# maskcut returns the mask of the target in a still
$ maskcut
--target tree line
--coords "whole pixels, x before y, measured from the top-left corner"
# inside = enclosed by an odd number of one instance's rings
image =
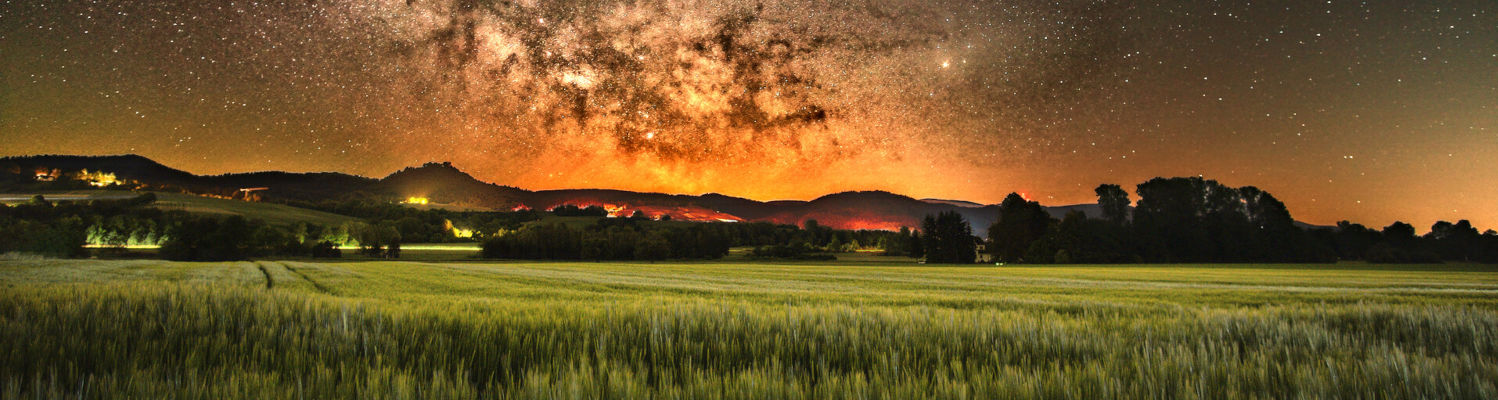
[[[481,256],[485,258],[511,259],[582,260],[627,260],[654,261],[672,259],[717,259],[726,256],[731,247],[752,247],[751,256],[761,258],[806,259],[830,259],[834,253],[855,251],[886,241],[894,232],[835,230],[808,219],[802,227],[788,224],[758,223],[705,223],[654,221],[638,213],[628,218],[599,218],[592,224],[577,227],[559,223],[537,224],[508,234],[490,237],[483,242]]]
[[[649,223],[649,219],[638,213],[629,218],[599,218],[595,223],[577,229],[562,223],[540,224],[509,234],[490,237],[481,244],[481,256],[487,258],[549,260],[629,260],[656,261],[670,259],[717,259],[727,255],[730,245],[730,235],[720,227],[713,224],[666,225]],[[575,217],[576,206],[563,212]]]
[[[160,246],[161,257],[182,260],[230,260],[277,256],[338,257],[342,246],[357,246],[362,255],[399,258],[402,243],[468,241],[481,242],[482,257],[522,259],[614,260],[714,259],[723,257],[730,247],[750,247],[750,257],[770,259],[832,259],[837,253],[878,249],[887,255],[917,257],[932,263],[973,263],[983,255],[999,263],[1324,262],[1359,260],[1381,263],[1498,262],[1498,231],[1479,232],[1468,220],[1436,222],[1424,236],[1402,221],[1377,229],[1345,221],[1325,229],[1296,224],[1285,204],[1269,193],[1253,186],[1233,187],[1199,177],[1152,179],[1136,186],[1137,202],[1119,185],[1106,184],[1096,187],[1098,215],[1073,212],[1056,220],[1038,203],[1010,193],[998,206],[998,217],[987,226],[987,239],[979,239],[968,222],[955,211],[926,216],[918,227],[893,232],[836,230],[809,219],[801,225],[767,223],[693,223],[651,219],[639,214],[626,218],[599,217],[589,208],[563,207],[561,214],[598,217],[592,224],[540,224],[544,211],[474,212],[417,209],[372,201],[328,202],[305,206],[360,218],[364,221],[328,227],[302,223],[279,227],[252,219],[193,214],[152,208],[156,195],[149,193],[130,199],[54,203],[39,196],[26,203],[0,207],[0,253],[23,252],[59,257],[85,256],[85,244],[103,247]]]
[[[1345,221],[1334,228],[1306,228],[1298,225],[1283,202],[1268,192],[1252,186],[1234,188],[1200,177],[1154,178],[1136,186],[1137,203],[1119,185],[1105,184],[1095,188],[1100,215],[1095,219],[1076,211],[1057,220],[1038,203],[1010,193],[999,206],[999,217],[989,227],[987,241],[973,237],[962,217],[953,211],[926,217],[920,232],[905,233],[909,239],[899,251],[925,256],[930,263],[970,263],[977,258],[976,246],[982,243],[995,262],[1033,263],[1320,262],[1355,260],[1383,263],[1427,263],[1447,261],[1498,263],[1498,232],[1490,230],[1480,234],[1468,221],[1434,223],[1429,233],[1417,237],[1414,226],[1400,221],[1378,231]]]
[[[385,226],[398,232],[404,243],[435,243],[476,242],[488,237],[519,229],[525,223],[543,218],[544,211],[518,211],[508,212],[486,211],[457,211],[441,209],[420,209],[384,201],[368,199],[349,199],[351,200],[314,202],[302,201],[282,201],[281,204],[327,212],[361,219],[367,224]]]
[[[545,211],[463,212],[444,210],[426,210],[368,201],[327,202],[308,207],[363,219],[359,222],[328,226],[300,222],[283,226],[245,217],[198,214],[151,207],[157,197],[150,192],[131,199],[52,202],[39,195],[27,203],[0,207],[0,253],[21,252],[57,257],[87,256],[86,245],[100,247],[102,252],[123,252],[127,246],[158,246],[160,257],[175,260],[223,261],[267,257],[342,257],[341,246],[357,247],[360,254],[371,257],[400,258],[403,243],[470,241],[481,242],[485,257],[524,259],[611,260],[715,259],[724,256],[730,246],[755,246],[757,255],[767,258],[807,258],[880,246],[892,232],[835,230],[807,220],[804,228],[788,224],[758,223],[697,223],[650,219],[638,213],[628,218],[606,218],[589,211],[583,215],[597,217],[593,224],[579,227],[535,223]],[[572,209],[563,209],[563,214],[573,215]]]
[[[613,221],[628,221],[634,227],[645,227],[653,230],[656,225],[681,226],[714,225],[733,247],[755,247],[754,253],[766,258],[826,258],[829,254],[887,248],[895,236],[894,232],[864,230],[854,231],[833,229],[808,219],[802,226],[764,222],[722,223],[673,221],[668,214],[652,219],[639,212],[620,218],[608,217],[608,212],[604,207],[563,204],[548,210],[490,211],[457,211],[438,209],[418,209],[384,201],[356,200],[312,202],[282,202],[289,205],[359,218],[375,228],[365,231],[367,235],[354,237],[354,242],[375,244],[361,247],[361,251],[377,255],[382,247],[387,250],[392,242],[397,243],[485,242],[497,237],[523,233],[549,214],[560,217],[592,217],[606,225]],[[630,241],[629,235],[612,235],[619,241]],[[534,253],[529,256],[512,258],[538,258]],[[575,259],[575,255],[557,259]],[[454,234],[462,229],[463,235]]]
[[[130,199],[52,202],[39,195],[28,202],[11,206],[0,206],[0,253],[18,252],[55,257],[79,257],[87,254],[86,246],[92,244],[108,249],[136,245],[159,246],[159,255],[165,259],[210,261],[239,260],[257,257],[280,256],[337,257],[341,255],[337,245],[351,241],[350,229],[357,233],[365,227],[328,227],[312,224],[299,223],[288,226],[272,226],[261,221],[237,216],[224,217],[194,214],[179,210],[163,210],[148,206],[157,201],[154,193],[145,193]]]

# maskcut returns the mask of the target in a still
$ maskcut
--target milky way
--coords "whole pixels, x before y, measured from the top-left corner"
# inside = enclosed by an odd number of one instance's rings
[[[495,157],[532,174],[544,172],[550,180],[582,179],[584,185],[639,180],[666,190],[721,190],[756,193],[780,184],[793,187],[820,180],[830,164],[871,168],[910,158],[939,157],[926,149],[957,143],[1002,145],[1005,131],[1032,134],[1036,125],[1049,125],[1080,92],[1100,92],[1097,82],[1120,63],[1095,44],[1125,36],[1102,18],[1108,6],[1062,8],[1019,3],[1005,8],[972,2],[903,4],[826,2],[766,3],[667,0],[650,2],[589,2],[499,3],[468,1],[409,2],[381,20],[397,22],[384,29],[395,67],[390,80],[401,84],[399,108],[423,110],[419,129],[434,132],[413,137],[415,143],[437,139],[479,157]]]
[[[1132,184],[1157,175],[1206,175],[1234,185],[1258,185],[1287,200],[1299,218],[1325,223],[1348,217],[1376,224],[1399,218],[1420,222],[1459,216],[1498,224],[1496,169],[1472,170],[1498,154],[1498,7],[1487,1],[1426,2],[1418,5],[1287,1],[1253,2],[673,0],[633,1],[342,0],[324,1],[97,1],[51,2],[0,0],[0,153],[139,153],[194,172],[213,173],[270,169],[333,170],[375,176],[424,161],[449,161],[485,180],[533,189],[595,187],[686,193],[717,192],[760,199],[805,198],[842,190],[882,189],[922,197],[961,198],[991,202],[1014,190],[1052,204],[1086,202],[1098,182]]]

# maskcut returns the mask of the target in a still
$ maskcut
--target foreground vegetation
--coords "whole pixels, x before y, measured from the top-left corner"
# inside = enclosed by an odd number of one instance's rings
[[[316,257],[341,258],[344,247],[368,257],[399,259],[407,243],[468,243],[475,249],[471,254],[488,258],[574,260],[698,260],[723,258],[731,246],[758,246],[781,251],[787,255],[767,258],[796,258],[811,253],[843,253],[887,247],[887,241],[906,241],[908,233],[836,230],[807,221],[805,227],[764,222],[744,223],[700,223],[650,219],[639,213],[627,218],[602,217],[603,208],[562,207],[553,212],[529,211],[460,212],[417,208],[377,201],[349,201],[318,206],[340,214],[283,205],[165,193],[112,190],[53,194],[63,200],[53,201],[44,195],[4,195],[0,202],[0,254],[13,252],[51,257],[87,257],[89,248],[109,250],[105,256],[116,257],[128,250],[156,250],[159,258],[182,261],[236,261],[258,258]]]
[[[1114,398],[1494,398],[1498,387],[1498,270],[1464,266],[1158,266],[961,268],[869,265],[533,263],[434,264],[391,262],[327,263],[285,262],[179,263],[152,261],[14,260],[0,263],[0,398],[164,398]]]

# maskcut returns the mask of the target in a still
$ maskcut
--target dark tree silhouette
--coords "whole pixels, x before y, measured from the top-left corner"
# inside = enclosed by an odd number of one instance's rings
[[[1231,212],[1238,209],[1237,193],[1213,180],[1205,180],[1199,177],[1184,178],[1154,178],[1137,186],[1136,192],[1140,197],[1135,210],[1133,221],[1139,235],[1146,239],[1147,258],[1164,261],[1187,262],[1222,261],[1219,256],[1225,253],[1218,248],[1221,243],[1242,239],[1221,237],[1215,233],[1233,220]]]
[[[1296,225],[1285,205],[1270,194],[1255,187],[1232,188],[1200,177],[1184,178],[1154,178],[1137,186],[1137,192],[1140,198],[1134,211],[1132,230],[1144,260],[1171,262],[1298,262],[1334,260],[1336,256],[1331,243],[1316,240]]]
[[[1412,247],[1417,239],[1415,229],[1413,225],[1400,221],[1396,221],[1383,229],[1382,232],[1386,241],[1397,247],[1404,248]]]
[[[1041,239],[1032,244],[1027,250],[1024,261],[1031,263],[1115,263],[1132,261],[1133,257],[1127,253],[1124,243],[1128,241],[1127,227],[1113,222],[1100,219],[1090,219],[1083,212],[1071,211]]]
[[[1118,224],[1122,224],[1126,223],[1129,217],[1129,212],[1130,202],[1128,193],[1123,190],[1119,185],[1111,184],[1102,184],[1095,189],[1095,192],[1098,197],[1098,205],[1101,210],[1103,219]]]
[[[1425,239],[1431,242],[1435,250],[1443,259],[1450,260],[1471,261],[1479,253],[1477,248],[1482,236],[1471,224],[1468,220],[1461,220],[1454,224],[1446,221],[1439,221],[1434,224]]]
[[[1383,239],[1382,234],[1378,231],[1370,229],[1363,225],[1344,221],[1339,221],[1331,240],[1339,258],[1349,260],[1365,258],[1371,248],[1380,243]]]
[[[903,234],[901,235],[907,244],[907,248],[911,257],[917,258],[921,258],[925,257],[925,250],[924,241],[919,230],[911,230],[908,236]],[[906,229],[902,227],[902,233]]]
[[[1050,216],[1038,202],[1028,201],[1016,193],[1010,193],[1001,204],[998,220],[989,227],[989,239],[992,245],[991,251],[997,258],[1006,262],[1018,262],[1022,260],[1033,243],[1043,237],[1052,223]]]
[[[928,215],[924,218],[922,227],[923,235],[923,245],[926,259],[928,263],[941,263],[964,264],[973,263],[976,258],[976,250],[977,238],[973,236],[971,227],[961,215],[954,211],[946,211],[934,216]]]

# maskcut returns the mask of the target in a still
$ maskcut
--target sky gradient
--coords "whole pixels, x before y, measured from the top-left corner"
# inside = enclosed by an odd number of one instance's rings
[[[0,155],[136,153],[199,174],[268,170],[337,171],[378,177],[425,161],[448,161],[486,181],[532,189],[603,188],[695,194],[713,192],[758,199],[806,199],[845,190],[885,190],[908,195],[994,203],[1013,191],[1050,205],[1093,202],[1092,188],[1103,182],[1132,186],[1154,176],[1204,176],[1234,186],[1255,185],[1286,201],[1296,219],[1324,225],[1347,219],[1378,227],[1402,219],[1424,230],[1437,220],[1469,219],[1483,230],[1498,223],[1498,62],[1498,3],[1489,0],[1404,2],[1306,1],[1215,2],[691,0],[599,1],[366,0],[226,1],[0,1]]]

